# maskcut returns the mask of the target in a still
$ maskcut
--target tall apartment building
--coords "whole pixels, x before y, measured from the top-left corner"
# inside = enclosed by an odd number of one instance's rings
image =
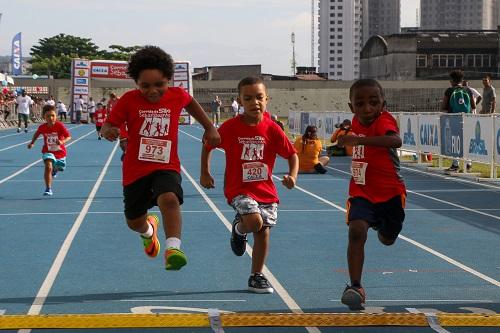
[[[319,0],[319,23],[318,27],[319,33],[319,72],[328,74],[328,79],[339,80],[351,80],[359,78],[360,52],[365,42],[373,35],[386,35],[400,33],[400,0]]]
[[[328,79],[333,80],[352,80],[359,77],[359,59],[362,46],[362,4],[363,0],[319,0],[319,22],[318,26],[319,34],[319,72],[328,74]]]
[[[400,17],[401,15],[400,0],[364,0],[363,5],[363,45],[372,35],[377,35],[384,36],[400,33]]]
[[[425,30],[497,30],[498,16],[497,0],[420,0],[420,29]]]

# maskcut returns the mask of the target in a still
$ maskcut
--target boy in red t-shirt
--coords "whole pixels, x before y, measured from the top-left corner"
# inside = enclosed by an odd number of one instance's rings
[[[226,166],[224,184],[224,193],[228,203],[235,209],[236,215],[232,228],[230,243],[233,251],[237,256],[241,256],[245,253],[247,238],[246,234],[252,232],[254,237],[254,244],[251,273],[248,283],[248,289],[253,292],[260,293],[273,293],[273,287],[262,273],[268,250],[270,228],[276,224],[277,218],[277,206],[279,202],[276,188],[272,179],[272,173],[277,155],[287,159],[289,164],[289,174],[283,177],[282,184],[289,189],[295,186],[298,170],[298,158],[293,146],[279,126],[271,120],[265,116],[268,97],[265,85],[261,79],[252,77],[242,79],[238,85],[238,101],[244,108],[244,113],[225,121],[218,130],[221,137],[221,145],[211,145],[205,144],[202,149],[200,182],[202,186],[209,189],[214,187],[214,180],[210,173],[210,159],[212,150],[217,147],[224,149],[226,158]]]
[[[98,140],[101,140],[101,136],[102,137],[100,132],[103,125],[106,119],[107,115],[106,109],[102,103],[98,103],[97,105],[97,109],[95,112],[94,116],[95,120],[95,124],[98,137]]]
[[[124,211],[128,226],[141,235],[146,255],[156,257],[161,249],[157,234],[159,220],[157,216],[146,212],[156,204],[161,212],[166,239],[165,266],[166,270],[179,270],[188,262],[185,254],[180,250],[182,221],[180,206],[183,202],[183,191],[181,186],[180,165],[178,154],[178,129],[180,113],[184,107],[205,129],[204,141],[217,146],[220,141],[220,136],[197,101],[181,88],[168,86],[174,72],[174,63],[172,57],[159,48],[154,46],[146,46],[132,55],[128,67],[128,73],[137,85],[137,89],[126,92],[118,101],[101,129],[102,136],[108,140],[114,141],[120,137],[120,128],[125,122],[128,130],[128,139],[125,156],[123,160]]]
[[[364,247],[367,237],[368,228],[372,228],[378,231],[378,240],[385,245],[393,245],[401,231],[405,215],[404,211],[406,194],[406,188],[399,172],[400,168],[399,161],[396,149],[402,145],[396,120],[392,116],[385,108],[384,96],[382,87],[376,80],[368,79],[362,79],[357,81],[351,86],[349,94],[349,106],[354,115],[352,122],[352,135],[339,136],[338,141],[339,146],[353,146],[351,168],[352,177],[349,188],[349,198],[347,202],[347,221],[349,228],[349,239],[347,257],[351,285],[346,286],[341,299],[342,303],[347,305],[352,310],[361,310],[365,301],[365,292],[361,284],[361,280],[364,258]]]
[[[53,177],[55,177],[56,173],[65,169],[66,163],[66,152],[65,143],[69,141],[71,138],[70,134],[62,122],[57,120],[56,106],[47,104],[43,108],[42,113],[45,123],[40,125],[34,134],[31,141],[28,145],[28,149],[31,149],[39,136],[43,134],[44,143],[42,150],[42,158],[45,164],[44,177],[46,187],[44,195],[49,196],[53,195],[51,186]]]

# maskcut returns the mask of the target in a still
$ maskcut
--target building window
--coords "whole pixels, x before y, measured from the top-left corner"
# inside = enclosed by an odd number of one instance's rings
[[[342,76],[342,72],[337,72],[338,77],[339,76]]]
[[[466,56],[466,65],[469,67],[491,67],[491,55],[485,54],[469,54],[467,55]]]
[[[416,62],[417,62],[416,65],[417,68],[423,68],[427,67],[427,56],[425,55],[417,55]]]

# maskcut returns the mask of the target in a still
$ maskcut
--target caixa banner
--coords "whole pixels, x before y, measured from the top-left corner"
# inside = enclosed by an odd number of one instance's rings
[[[128,65],[127,61],[117,61],[100,60],[96,61],[91,61],[91,78],[124,79],[130,79],[127,73]]]

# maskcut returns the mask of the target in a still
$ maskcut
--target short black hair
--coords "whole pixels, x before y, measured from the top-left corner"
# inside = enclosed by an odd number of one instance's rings
[[[376,87],[378,88],[380,92],[382,97],[384,97],[384,94],[383,89],[381,85],[377,80],[371,79],[359,79],[352,84],[349,91],[349,100],[351,100],[353,96],[355,90],[364,87]]]
[[[56,111],[56,109],[55,105],[47,104],[43,106],[42,113],[42,117],[44,117],[46,113],[52,111]]]
[[[246,77],[239,81],[237,88],[238,90],[238,95],[240,94],[241,90],[242,87],[245,86],[257,84],[263,84],[265,88],[265,85],[263,79],[259,77],[253,76],[250,77]]]
[[[159,47],[148,45],[139,50],[134,54],[131,57],[129,61],[127,73],[137,82],[141,71],[148,69],[156,69],[162,72],[169,81],[173,77],[174,69],[174,63],[173,58]]]
[[[462,83],[462,82],[464,79],[464,74],[462,70],[458,69],[451,71],[449,75],[453,83]]]

